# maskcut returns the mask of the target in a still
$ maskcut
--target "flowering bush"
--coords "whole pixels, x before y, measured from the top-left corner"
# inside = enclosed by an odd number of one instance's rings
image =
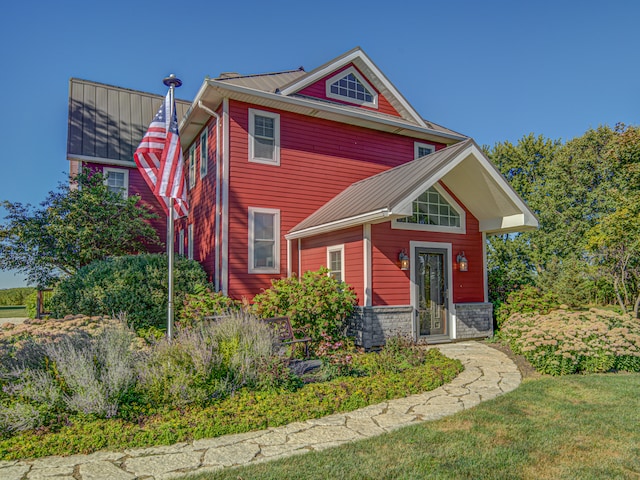
[[[535,314],[514,314],[503,324],[499,336],[509,344],[514,353],[523,355],[539,372],[554,375],[561,375],[575,373],[596,373],[614,370],[621,371],[640,372],[640,322],[627,315],[620,315],[602,310],[592,309],[587,312],[576,312],[557,310],[545,315]]]

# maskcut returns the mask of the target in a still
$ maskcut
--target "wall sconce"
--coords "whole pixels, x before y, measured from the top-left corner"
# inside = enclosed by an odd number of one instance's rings
[[[465,256],[464,251],[461,251],[457,256],[457,262],[459,267],[459,271],[463,272],[467,272],[468,270],[468,261],[466,257]]]
[[[405,249],[402,249],[398,256],[400,263],[400,269],[403,270],[409,270],[410,266],[409,261],[409,257]]]

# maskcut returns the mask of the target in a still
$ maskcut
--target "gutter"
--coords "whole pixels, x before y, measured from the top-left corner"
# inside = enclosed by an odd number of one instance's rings
[[[378,223],[387,220],[392,213],[387,207],[381,209],[355,216],[323,224],[310,227],[297,231],[285,235],[285,239],[290,240],[308,237],[361,225],[367,223]]]

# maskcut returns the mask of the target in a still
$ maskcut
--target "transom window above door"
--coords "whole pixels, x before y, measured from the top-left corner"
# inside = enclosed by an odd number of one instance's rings
[[[457,233],[465,233],[465,212],[446,191],[444,188],[437,185],[429,188],[416,199],[412,202],[412,215],[394,220],[392,224],[394,228],[414,230],[422,230],[437,231]]]
[[[356,104],[377,108],[378,102],[378,96],[375,90],[354,67],[350,67],[327,80],[326,85],[326,96],[330,98],[345,101]]]

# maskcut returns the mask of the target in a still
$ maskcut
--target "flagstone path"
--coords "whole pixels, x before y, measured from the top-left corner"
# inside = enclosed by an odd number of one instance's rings
[[[405,426],[439,418],[467,409],[517,388],[521,381],[521,375],[515,364],[503,353],[480,342],[463,342],[436,346],[448,357],[459,359],[466,369],[450,383],[431,391],[366,407],[355,411],[264,430],[158,447],[130,449],[119,452],[103,451],[88,455],[77,455],[65,457],[51,457],[29,460],[0,462],[0,480],[160,480],[176,478],[189,474],[207,472],[229,467],[265,461],[323,449],[374,436]]]

